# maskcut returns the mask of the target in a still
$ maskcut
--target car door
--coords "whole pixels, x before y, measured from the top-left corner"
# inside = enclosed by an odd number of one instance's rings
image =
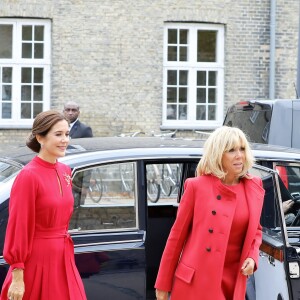
[[[264,187],[266,192],[264,202],[261,218],[261,223],[263,227],[263,241],[260,250],[259,268],[250,279],[248,283],[249,287],[248,299],[254,299],[258,300],[269,299],[298,299],[300,290],[299,287],[300,282],[299,275],[299,223],[295,223],[297,220],[287,226],[287,221],[286,214],[283,209],[283,202],[293,198],[287,187],[276,172],[270,176],[262,176]],[[253,169],[252,173],[257,173],[257,169]],[[297,198],[294,207],[300,206],[297,203]]]
[[[124,300],[145,299],[145,237],[144,222],[141,217],[141,206],[138,200],[138,190],[137,163],[133,161],[110,163],[99,165],[94,165],[73,169],[73,191],[75,202],[74,212],[70,223],[69,230],[74,240],[76,264],[83,280],[88,300],[109,299],[120,299]]]

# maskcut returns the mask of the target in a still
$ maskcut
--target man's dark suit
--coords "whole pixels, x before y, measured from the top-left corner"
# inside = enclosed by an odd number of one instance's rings
[[[83,123],[81,123],[78,119],[72,127],[70,131],[70,136],[72,139],[77,138],[93,137],[93,135],[91,127],[88,126]]]

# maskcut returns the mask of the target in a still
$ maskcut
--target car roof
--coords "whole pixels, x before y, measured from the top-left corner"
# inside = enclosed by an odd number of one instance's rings
[[[113,151],[118,151],[118,153],[126,153],[128,149],[132,156],[137,153],[147,155],[154,154],[158,155],[160,154],[165,155],[168,153],[176,155],[176,153],[181,155],[185,153],[191,155],[200,155],[205,142],[204,139],[170,138],[148,137],[94,137],[92,138],[84,138],[71,140],[64,160],[69,161],[73,157],[88,156],[95,152],[103,152],[110,153]],[[258,158],[288,160],[300,160],[300,150],[296,149],[272,145],[266,144],[256,144],[254,143],[250,145],[254,152],[255,157]],[[28,163],[36,154],[24,145],[17,145],[5,149],[1,149],[0,154],[0,158],[15,161],[24,165]]]

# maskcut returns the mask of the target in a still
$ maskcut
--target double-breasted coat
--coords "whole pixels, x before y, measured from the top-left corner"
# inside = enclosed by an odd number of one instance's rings
[[[225,300],[221,289],[224,261],[232,223],[238,199],[235,193],[224,185],[217,177],[209,175],[186,179],[185,190],[178,209],[177,217],[170,232],[161,261],[155,285],[158,290],[171,291],[171,300],[193,300],[197,299],[206,300]],[[249,222],[240,258],[239,270],[246,258],[250,257],[254,259],[257,269],[259,249],[262,239],[262,234],[260,222],[260,218],[263,202],[264,192],[261,179],[256,176],[249,179],[243,178],[247,203],[249,212]],[[236,279],[233,300],[241,300],[245,298],[246,284],[247,277],[240,272]]]

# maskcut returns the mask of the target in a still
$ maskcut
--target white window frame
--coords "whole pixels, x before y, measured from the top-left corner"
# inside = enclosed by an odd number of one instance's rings
[[[50,108],[50,80],[51,76],[50,72],[51,62],[51,21],[46,19],[0,19],[0,25],[4,24],[13,25],[12,58],[8,59],[0,59],[0,67],[12,67],[13,71],[12,80],[12,119],[2,119],[0,113],[0,128],[32,128],[33,118],[29,119],[21,119],[21,112],[20,114],[21,106],[21,69],[25,67],[32,68],[43,68],[43,98],[42,103],[43,111]],[[22,43],[22,25],[37,25],[44,26],[44,57],[41,59],[29,58],[31,59],[25,59],[21,57]]]
[[[170,129],[205,130],[215,129],[223,124],[224,112],[223,113],[224,105],[224,25],[218,24],[182,23],[166,23],[164,30],[164,50],[163,85],[163,98],[162,121],[161,129]],[[188,115],[187,120],[167,120],[167,70],[188,70]],[[197,71],[203,71],[201,70],[213,71],[217,71],[217,96],[216,105],[217,107],[216,120],[196,120],[196,103]],[[167,61],[168,49],[168,29],[184,29],[189,30],[188,49],[188,61]],[[213,30],[217,31],[216,62],[197,62],[197,30]]]

